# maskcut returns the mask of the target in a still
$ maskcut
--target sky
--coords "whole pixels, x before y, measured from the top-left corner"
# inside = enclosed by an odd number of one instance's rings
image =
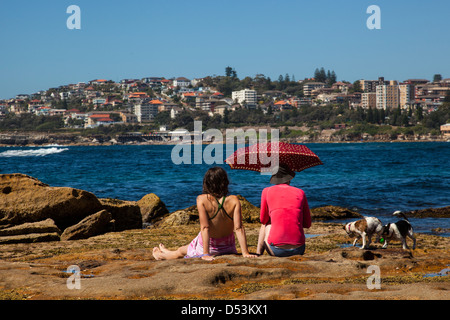
[[[21,93],[31,93],[62,85],[100,79],[117,81],[128,78],[140,78],[153,76],[199,78],[210,75],[224,75],[226,66],[234,67],[239,78],[261,74],[276,80],[281,75],[294,75],[296,80],[312,77],[316,68],[335,71],[339,80],[377,79],[381,75],[386,79],[403,81],[412,78],[432,79],[433,75],[439,73],[445,78],[450,78],[450,25],[448,21],[450,0],[419,1],[415,0],[193,0],[126,0],[40,0],[1,0],[0,5],[0,99],[10,99]],[[66,9],[72,4],[80,8],[80,29],[68,29],[67,22],[73,14]],[[368,29],[367,24],[373,13],[366,10],[371,4],[379,7],[381,29]]]

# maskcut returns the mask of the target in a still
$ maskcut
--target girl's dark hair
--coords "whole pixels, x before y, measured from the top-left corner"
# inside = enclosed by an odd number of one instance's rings
[[[222,198],[228,194],[228,188],[229,182],[228,177],[226,172],[223,168],[219,167],[211,168],[205,173],[203,181],[203,193],[212,195],[217,198]]]

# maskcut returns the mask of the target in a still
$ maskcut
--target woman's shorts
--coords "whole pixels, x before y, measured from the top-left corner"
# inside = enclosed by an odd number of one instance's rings
[[[287,257],[295,255],[303,255],[305,251],[305,244],[301,246],[296,248],[288,249],[278,247],[271,244],[269,244],[269,246],[275,256],[280,257]]]

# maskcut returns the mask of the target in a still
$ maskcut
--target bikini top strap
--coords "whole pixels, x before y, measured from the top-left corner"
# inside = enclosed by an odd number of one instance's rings
[[[224,209],[223,205],[225,201],[226,197],[225,195],[222,199],[222,203],[220,203],[214,196],[214,198],[218,204],[218,208],[214,215],[210,218],[208,219],[210,220],[214,219],[222,208],[226,215],[226,216],[232,220],[233,220],[233,218],[229,216],[229,215],[225,209]]]

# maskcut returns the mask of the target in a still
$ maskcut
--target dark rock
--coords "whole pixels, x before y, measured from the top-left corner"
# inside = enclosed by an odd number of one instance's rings
[[[311,209],[311,216],[312,220],[330,220],[341,219],[358,218],[362,218],[362,215],[356,212],[346,208],[335,206],[331,205],[327,206]]]
[[[422,218],[432,217],[439,218],[450,218],[450,206],[446,206],[448,207],[436,208],[431,208],[419,210],[415,210],[407,212],[403,212],[407,217]]]
[[[136,202],[113,199],[107,198],[109,199],[99,199],[100,202],[103,208],[104,209],[111,213],[112,219],[116,220],[115,221],[115,231],[121,231],[131,229],[138,229],[142,228],[142,217],[140,208]]]
[[[111,225],[112,217],[110,213],[105,210],[101,211],[87,217],[81,221],[77,224],[66,228],[61,236],[61,240],[71,240],[86,239],[90,237],[102,234],[107,232],[112,231]]]

